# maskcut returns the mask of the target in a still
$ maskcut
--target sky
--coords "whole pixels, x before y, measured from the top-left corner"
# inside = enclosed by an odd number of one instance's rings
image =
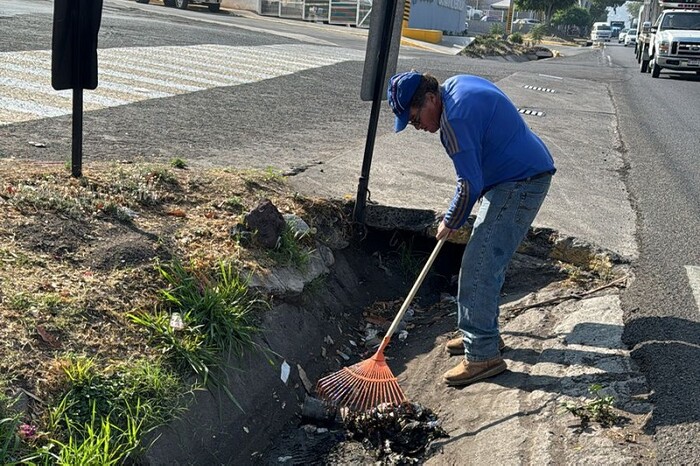
[[[628,12],[626,8],[626,4],[617,8],[617,11],[615,12],[611,9],[609,9],[608,17],[608,21],[625,21],[627,27],[629,27],[630,20]]]

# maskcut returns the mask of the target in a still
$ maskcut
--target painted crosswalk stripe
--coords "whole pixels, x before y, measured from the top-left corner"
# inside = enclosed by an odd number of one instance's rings
[[[63,108],[39,104],[37,103],[0,96],[0,107],[7,110],[21,112],[30,115],[41,115],[50,117],[63,115],[67,113]]]
[[[17,90],[24,90],[38,93],[46,95],[56,95],[69,100],[72,98],[72,90],[56,91],[51,87],[49,83],[41,83],[7,77],[0,77],[0,88],[5,87],[13,88]],[[94,103],[103,107],[124,105],[129,102],[125,100],[116,99],[93,93],[86,93],[83,101],[87,104]]]
[[[359,61],[364,60],[364,52],[334,47],[304,44],[285,44],[240,47],[206,44],[204,45],[121,48],[99,49],[98,53],[99,73],[97,90],[85,90],[84,97],[85,107],[88,111],[132,103],[153,98],[164,98],[214,88],[251,83],[352,60]],[[51,88],[51,50],[17,52],[0,52],[0,69],[2,73],[0,81],[0,125],[69,114],[71,110],[70,90],[57,92]]]
[[[700,266],[685,266],[686,272],[688,276],[690,286],[692,290],[696,303],[698,309],[700,312]]]
[[[133,83],[129,85],[122,84],[100,80],[98,89],[94,91],[89,91],[85,93],[101,93],[107,97],[111,96],[109,91],[113,91],[118,94],[126,94],[124,95],[114,95],[114,97],[122,99],[129,103],[136,101],[155,98],[168,97],[172,96],[172,93],[161,92],[144,89]],[[16,64],[3,64],[3,74],[9,77],[13,77],[49,87],[51,86],[51,72],[50,68],[44,69],[19,66]],[[63,91],[52,91],[55,92],[65,92]]]

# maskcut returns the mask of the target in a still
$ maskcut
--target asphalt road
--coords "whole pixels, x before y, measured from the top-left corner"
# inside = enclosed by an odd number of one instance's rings
[[[639,255],[634,267],[636,278],[623,300],[626,312],[625,342],[636,349],[633,354],[643,369],[654,392],[656,404],[652,423],[657,437],[659,462],[673,464],[694,464],[700,457],[700,364],[700,324],[698,275],[700,268],[700,162],[698,158],[700,143],[700,76],[672,74],[664,71],[658,80],[640,73],[631,48],[611,46],[605,50],[613,66],[619,69],[619,79],[611,82],[611,93],[617,106],[619,126],[629,167],[624,174],[637,216],[637,236]]]
[[[337,153],[354,147],[361,158],[371,105],[359,99],[366,33],[349,28],[245,17],[227,13],[212,14],[200,8],[181,12],[157,4],[141,5],[121,0],[106,0],[100,39],[101,84],[94,93],[86,92],[84,160],[167,159],[177,156],[200,166],[268,167],[297,172],[333,161]],[[636,218],[635,281],[624,297],[626,316],[625,337],[654,391],[655,409],[648,428],[656,437],[660,463],[693,464],[700,456],[700,274],[700,118],[700,79],[696,76],[673,77],[664,72],[659,80],[638,72],[632,49],[612,44],[603,49],[570,51],[565,58],[546,62],[514,63],[486,60],[471,60],[414,48],[402,49],[400,67],[430,70],[440,79],[456,73],[472,73],[507,84],[517,75],[549,75],[600,84],[613,104],[612,112],[590,112],[592,118],[609,118],[617,140],[608,150],[625,163],[609,169],[611,176],[622,180]],[[53,92],[49,87],[52,4],[49,0],[4,0],[0,6],[0,30],[13,32],[0,35],[0,157],[64,161],[70,153],[70,94]],[[559,123],[580,137],[586,136],[586,129],[560,115]],[[382,111],[378,137],[391,133],[391,116]],[[33,146],[29,141],[45,143],[46,147]],[[537,125],[549,124],[553,134],[557,121]],[[581,159],[582,167],[594,162]]]

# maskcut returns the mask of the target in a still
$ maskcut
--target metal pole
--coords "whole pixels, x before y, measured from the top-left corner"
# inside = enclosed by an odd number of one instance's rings
[[[76,1],[72,12],[74,17],[73,26],[73,65],[74,69],[73,84],[72,121],[72,158],[71,165],[73,177],[78,178],[82,176],[82,141],[83,119],[83,85],[81,73],[81,63],[80,24],[81,17],[80,10],[80,1]]]
[[[78,178],[82,176],[82,135],[83,127],[83,88],[73,88],[73,99],[72,132],[72,161],[71,165],[72,169],[72,176]]]
[[[392,36],[397,0],[386,0],[387,8],[384,15],[382,24],[383,28],[377,66],[375,72],[373,99],[365,147],[364,155],[353,214],[354,222],[364,224],[370,170],[381,105],[381,96],[385,85],[384,80],[386,73],[389,52]]]

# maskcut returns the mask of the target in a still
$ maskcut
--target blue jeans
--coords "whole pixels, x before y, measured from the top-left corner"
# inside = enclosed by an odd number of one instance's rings
[[[525,181],[503,183],[486,192],[483,196],[469,241],[463,255],[459,278],[458,305],[458,327],[463,333],[466,359],[470,361],[483,361],[499,356],[498,339],[499,296],[504,282],[506,269],[513,255],[526,235],[547,194],[551,181],[551,175],[546,175]]]

